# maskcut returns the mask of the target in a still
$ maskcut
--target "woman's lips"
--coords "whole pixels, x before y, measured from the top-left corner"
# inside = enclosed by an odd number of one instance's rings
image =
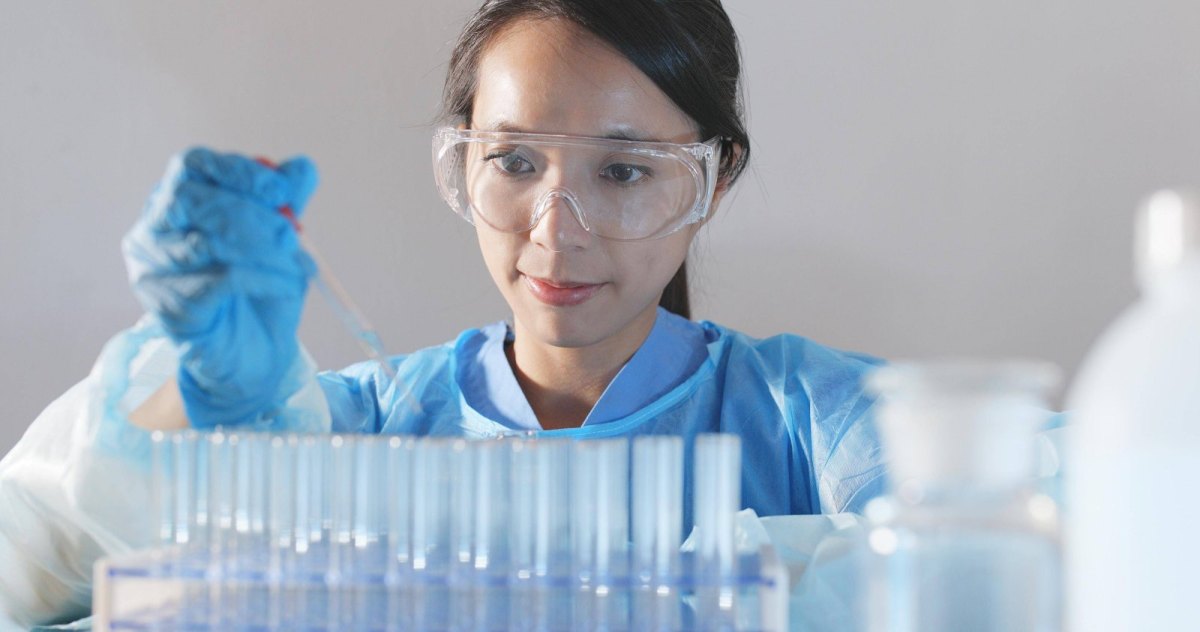
[[[566,307],[578,305],[590,299],[604,284],[588,284],[563,281],[555,281],[522,275],[532,294],[540,301],[549,305],[559,307]]]

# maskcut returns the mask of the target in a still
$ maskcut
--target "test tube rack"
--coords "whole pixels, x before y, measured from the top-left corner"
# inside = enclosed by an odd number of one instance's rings
[[[770,547],[740,552],[735,545],[734,515],[740,508],[740,440],[734,435],[698,435],[693,445],[694,546],[683,552],[684,441],[676,436],[581,440],[514,438],[481,440],[375,435],[289,435],[222,432],[155,433],[152,466],[154,548],[103,559],[95,567],[94,615],[97,630],[606,630],[787,630],[787,574]]]

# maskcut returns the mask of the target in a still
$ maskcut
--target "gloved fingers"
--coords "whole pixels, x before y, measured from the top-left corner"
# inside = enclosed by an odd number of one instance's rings
[[[287,202],[297,219],[302,215],[308,202],[319,183],[318,172],[314,163],[305,156],[298,156],[285,161],[275,170],[288,181],[290,197]]]
[[[195,233],[156,235],[140,227],[128,234],[122,244],[129,280],[139,297],[149,292],[149,287],[162,286],[157,292],[171,293],[177,296],[179,302],[184,302],[210,290],[208,286],[198,286],[196,279],[211,277],[215,279],[228,275],[230,270],[238,270],[254,279],[255,283],[241,283],[226,289],[266,296],[294,294],[293,286],[304,286],[317,270],[310,256],[301,250],[285,251],[265,249],[259,256],[232,261],[222,253],[213,249],[210,241]],[[154,305],[167,302],[160,297],[143,306],[152,311],[160,311]]]
[[[278,300],[256,299],[245,295],[225,293],[221,306],[221,325],[176,340],[180,353],[179,383],[189,417],[195,427],[210,427],[214,425],[235,425],[251,421],[269,407],[299,350],[296,333],[303,302],[303,295]]]
[[[198,147],[187,150],[181,157],[184,179],[196,179],[238,193],[244,194],[267,206],[277,208],[289,205],[298,218],[319,183],[317,168],[311,160],[304,156],[293,157],[277,167],[273,167],[259,160],[233,153],[219,153],[210,149]]]
[[[198,383],[221,390],[223,395],[236,399],[262,397],[262,393],[254,392],[283,377],[278,369],[291,365],[293,355],[299,349],[296,334],[303,297],[297,296],[282,300],[267,300],[241,296],[229,300],[221,308],[226,311],[224,326],[189,337],[180,349],[181,366],[194,374]],[[261,355],[247,354],[246,349],[270,350],[269,354]]]
[[[131,283],[148,276],[163,276],[173,274],[205,273],[220,262],[215,258],[206,237],[198,232],[162,232],[153,230],[147,222],[138,222],[122,240],[122,250]]]
[[[171,198],[160,201],[144,220],[154,239],[160,241],[181,240],[186,236],[197,234],[196,244],[206,249],[217,260],[229,262],[261,260],[298,249],[298,239],[291,222],[274,208],[251,202],[240,195],[207,183],[192,181],[178,183]]]
[[[276,208],[290,203],[292,196],[292,182],[274,169],[246,156],[232,153],[220,153],[204,147],[195,147],[185,151],[173,161],[173,166],[168,178],[177,177],[184,181],[194,181],[203,182],[250,198],[267,207]],[[180,169],[175,169],[175,163],[180,164]]]
[[[307,277],[299,260],[294,260],[286,270],[215,265],[205,270],[146,274],[134,280],[133,285],[137,297],[147,311],[158,315],[164,327],[176,341],[195,340],[235,326],[239,319],[259,319],[286,330],[286,335],[294,336],[307,287]],[[229,349],[230,353],[243,353],[244,349]],[[251,304],[257,311],[249,311]]]
[[[231,234],[232,238],[224,239],[196,230],[173,230],[166,232],[156,231],[148,221],[139,221],[123,239],[122,248],[130,282],[139,292],[145,284],[168,285],[191,275],[222,276],[227,268],[257,270],[262,281],[249,290],[267,295],[274,292],[270,285],[291,278],[302,284],[317,272],[312,258],[300,248],[296,234],[288,222],[274,213],[242,213],[240,220],[229,223],[218,231]],[[199,290],[186,284],[176,291],[185,297]],[[255,217],[270,225],[266,227],[253,221]],[[246,229],[235,228],[240,222],[247,225]]]
[[[201,299],[209,294],[236,293],[254,297],[289,297],[302,295],[306,291],[308,280],[315,271],[311,258],[301,251],[261,262],[256,265],[231,265],[215,261],[206,266],[191,268],[153,265],[131,266],[130,277],[136,291],[152,300],[146,307],[156,312],[164,308],[171,310],[201,309]]]
[[[239,294],[251,299],[264,299],[268,300],[303,297],[307,289],[309,275],[302,262],[307,258],[303,256],[293,256],[273,262],[273,266],[239,266],[230,269],[232,289]]]
[[[225,270],[211,269],[200,272],[178,273],[152,273],[141,276],[132,282],[135,295],[146,311],[155,315],[171,338],[177,343],[216,329],[224,307],[232,299],[228,290],[229,280]]]

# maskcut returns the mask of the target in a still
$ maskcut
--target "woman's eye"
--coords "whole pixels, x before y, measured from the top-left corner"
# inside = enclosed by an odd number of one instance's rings
[[[484,160],[490,162],[503,172],[514,175],[528,173],[533,170],[533,165],[527,160],[515,153],[511,152],[497,152],[487,155]]]
[[[646,169],[634,165],[624,164],[615,164],[607,167],[602,171],[602,177],[609,179],[620,184],[631,184],[640,180],[650,174]]]

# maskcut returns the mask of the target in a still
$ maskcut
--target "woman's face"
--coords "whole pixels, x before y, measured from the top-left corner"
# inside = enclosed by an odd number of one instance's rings
[[[530,231],[518,233],[501,232],[480,221],[475,222],[482,254],[491,275],[513,311],[518,335],[529,335],[551,346],[579,348],[628,337],[637,345],[652,326],[661,292],[685,259],[691,241],[700,224],[692,224],[662,239],[632,242],[610,241],[586,232],[566,204],[559,199]],[[477,130],[515,131],[595,137],[618,136],[679,143],[700,141],[694,122],[627,59],[587,32],[564,20],[521,20],[499,33],[481,56],[471,126]]]

